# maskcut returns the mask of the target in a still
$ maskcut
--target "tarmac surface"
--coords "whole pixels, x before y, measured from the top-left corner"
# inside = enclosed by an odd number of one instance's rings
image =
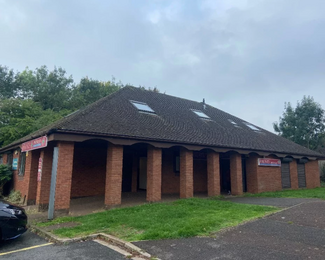
[[[13,260],[24,260],[28,259],[37,260],[48,260],[59,259],[70,260],[74,259],[83,260],[104,259],[115,260],[126,260],[125,256],[113,250],[94,241],[90,241],[71,243],[65,245],[53,244],[31,232],[28,231],[20,237],[14,240],[0,242],[0,259]]]
[[[231,229],[218,233],[216,237],[206,238],[200,238],[198,237],[186,239],[134,242],[134,244],[145,250],[152,255],[165,260],[201,259],[208,260],[224,259],[243,260],[261,260],[265,259],[278,260],[286,259],[290,260],[311,259],[325,259],[325,201],[309,199],[289,199],[257,198],[237,198],[231,199],[233,202],[276,206],[281,207],[291,207],[272,215],[247,223]]]

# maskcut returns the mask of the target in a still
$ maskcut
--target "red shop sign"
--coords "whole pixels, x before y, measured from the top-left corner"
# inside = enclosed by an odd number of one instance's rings
[[[21,147],[21,151],[24,152],[38,149],[42,148],[47,147],[47,145],[48,141],[47,136],[44,136],[39,138],[23,143]]]
[[[280,167],[281,165],[281,160],[279,159],[262,158],[259,158],[258,161],[258,165],[261,166],[267,166]]]

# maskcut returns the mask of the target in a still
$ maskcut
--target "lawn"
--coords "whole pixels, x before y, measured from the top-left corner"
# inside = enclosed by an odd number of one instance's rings
[[[74,227],[57,229],[52,232],[60,237],[72,237],[99,232],[107,233],[128,241],[147,240],[174,238],[197,236],[207,236],[224,228],[237,225],[241,222],[264,216],[269,213],[277,211],[275,207],[270,207],[254,205],[238,204],[220,200],[217,198],[208,199],[193,198],[179,200],[167,203],[155,203],[125,208],[120,208],[114,209],[79,217],[62,217],[46,223],[39,223],[38,226],[46,226],[68,222],[78,222],[80,225]]]
[[[289,198],[314,198],[325,199],[325,187],[318,187],[320,188],[309,189],[289,190],[285,190],[273,192],[267,192],[256,194],[249,194],[247,193],[243,196],[250,197],[271,197],[280,198],[284,197]]]

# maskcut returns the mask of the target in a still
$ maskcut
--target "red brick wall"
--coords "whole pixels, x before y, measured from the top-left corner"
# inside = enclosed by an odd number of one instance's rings
[[[180,191],[180,177],[178,173],[178,177],[174,171],[174,151],[170,149],[166,149],[163,151],[162,164],[162,193],[165,194],[170,194],[179,193]]]
[[[291,185],[291,189],[297,189],[299,188],[298,183],[298,177],[297,166],[297,162],[294,158],[292,162],[290,162],[290,171]]]
[[[50,145],[49,146],[45,148],[40,150],[40,157],[42,158],[43,162],[41,179],[42,180],[37,182],[37,188],[36,203],[39,207],[39,209],[47,209],[49,201],[49,197],[51,180],[52,163],[53,157],[53,147],[54,146]]]
[[[18,175],[21,163],[20,156],[20,151],[17,150],[17,154],[15,150],[13,154],[13,159],[18,158],[18,169],[13,171],[13,186],[15,191],[19,190],[22,196],[22,200],[26,200],[28,193],[28,180],[25,176],[20,176]],[[27,161],[27,158],[26,159]]]
[[[307,188],[311,188],[320,187],[320,178],[319,165],[317,160],[313,161],[310,161],[305,164],[306,182],[306,184]]]
[[[257,172],[258,174],[257,168],[257,164],[258,156],[256,155],[251,155],[247,158],[246,159],[246,172],[247,188],[247,192],[250,193],[258,193],[258,177]]]
[[[186,198],[193,197],[193,152],[188,150],[184,148],[181,148],[180,151],[180,197],[182,198]]]
[[[243,193],[242,176],[242,162],[241,155],[236,153],[237,154],[231,154],[230,157],[230,165],[231,185],[231,191],[232,195],[239,195]]]
[[[105,205],[109,206],[121,204],[122,182],[122,177],[123,155],[123,146],[119,146],[111,144],[109,144],[108,148],[107,157],[107,161],[105,191]]]
[[[147,160],[147,201],[152,202],[161,200],[161,192],[162,160],[162,151],[161,149],[150,146],[148,147]]]
[[[247,192],[252,193],[257,193],[269,191],[276,191],[282,189],[281,172],[281,167],[272,167],[258,166],[258,158],[263,158],[256,155],[250,155],[246,160],[246,168],[247,188]],[[274,156],[269,158],[275,158]]]
[[[95,196],[100,195],[104,195],[105,193],[106,166],[107,148],[103,147],[99,147],[83,146],[76,145],[74,153],[74,160],[72,180],[71,197]]]
[[[217,153],[213,151],[209,151],[207,155],[207,160],[206,165],[207,163],[208,187],[208,196],[215,196],[220,195],[220,166],[219,153]]]
[[[3,164],[7,164],[7,154],[3,154],[2,156],[3,160]]]
[[[73,166],[74,146],[74,142],[59,142],[58,145],[59,150],[58,159],[57,176],[56,180],[55,203],[55,210],[68,210],[70,206],[71,189],[72,179]]]
[[[269,167],[257,166],[258,176],[258,192],[275,191],[282,190],[281,169],[281,167]]]

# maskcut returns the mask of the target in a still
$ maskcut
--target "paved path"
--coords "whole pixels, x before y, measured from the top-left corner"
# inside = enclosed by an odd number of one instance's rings
[[[85,260],[103,259],[116,260],[124,260],[126,259],[124,255],[120,254],[113,250],[94,241],[88,241],[84,242],[72,243],[65,245],[59,245],[51,244],[44,239],[30,232],[27,232],[18,239],[8,241],[0,242],[0,259],[13,260],[24,260],[28,259],[37,260],[54,260],[61,259],[68,260],[72,259]]]
[[[194,238],[173,240],[145,241],[133,243],[151,254],[165,260],[183,260],[200,259],[209,260],[224,259],[243,260],[284,259],[288,260],[313,259],[325,260],[325,201],[311,200],[302,201],[298,200],[290,202],[290,199],[278,199],[274,200],[267,200],[268,204],[272,202],[278,206],[288,206],[297,205],[265,218],[254,221],[220,233],[214,238]],[[266,200],[261,198],[261,200],[255,200],[255,204],[265,204]],[[251,200],[246,202],[251,204]]]

